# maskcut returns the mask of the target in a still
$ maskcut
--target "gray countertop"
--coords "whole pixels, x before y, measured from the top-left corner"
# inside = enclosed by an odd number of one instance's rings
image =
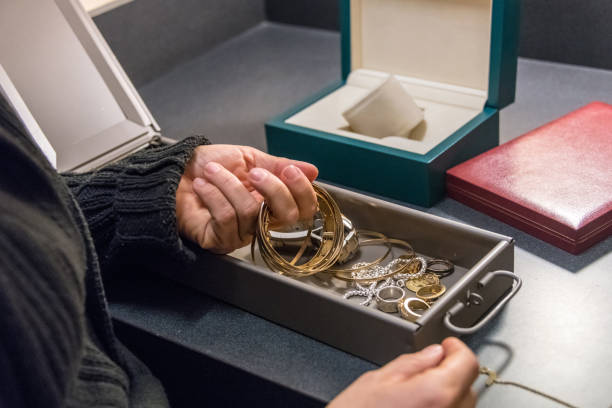
[[[445,199],[432,208],[414,208],[514,237],[516,241],[515,270],[524,280],[523,288],[496,320],[479,333],[465,339],[477,354],[482,364],[499,370],[502,378],[526,383],[582,407],[609,407],[612,401],[607,389],[612,377],[608,371],[612,362],[612,237],[576,257],[450,199]],[[339,35],[333,32],[264,23],[140,88],[141,94],[168,137],[180,138],[196,132],[208,135],[214,143],[246,144],[265,149],[264,121],[289,108],[340,77]],[[231,306],[161,278],[138,280],[138,290],[131,290],[136,283],[128,280],[111,291],[111,309],[115,318],[254,375],[323,402],[327,401],[362,373],[376,366],[370,363]],[[506,141],[594,100],[612,103],[612,72],[587,68],[528,60],[519,60],[516,102],[501,112],[501,143]],[[501,386],[484,389],[482,377],[477,383],[481,407],[556,406],[523,391]]]

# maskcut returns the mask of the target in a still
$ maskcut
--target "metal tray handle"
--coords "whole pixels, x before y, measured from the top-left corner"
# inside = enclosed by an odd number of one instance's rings
[[[497,276],[506,276],[516,281],[510,292],[483,318],[476,324],[474,326],[465,328],[456,326],[451,322],[451,318],[461,312],[467,305],[463,302],[459,302],[452,307],[446,314],[444,318],[444,325],[450,330],[461,335],[474,333],[479,330],[497,315],[507,302],[518,292],[522,285],[522,279],[510,271],[499,270],[499,271],[490,272],[478,282],[477,286],[481,288],[485,287],[489,282]],[[471,293],[477,298],[483,299],[477,293]],[[470,300],[470,294],[468,294],[468,303]]]

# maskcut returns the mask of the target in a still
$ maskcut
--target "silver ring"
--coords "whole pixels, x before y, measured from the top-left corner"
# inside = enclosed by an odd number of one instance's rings
[[[377,308],[387,313],[392,313],[397,312],[397,306],[400,301],[404,298],[405,294],[404,290],[396,286],[388,286],[377,290],[376,295]]]
[[[420,318],[424,314],[426,310],[430,308],[429,304],[423,300],[418,298],[407,298],[400,302],[397,307],[402,317],[410,321],[414,322]]]

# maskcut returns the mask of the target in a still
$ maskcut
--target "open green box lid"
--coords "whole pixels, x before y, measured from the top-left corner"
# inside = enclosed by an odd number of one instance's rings
[[[520,9],[518,0],[340,0],[341,45],[342,59],[342,79],[346,80],[352,71],[359,68],[379,70],[426,80],[488,91],[487,106],[500,109],[514,102],[515,95]]]
[[[268,150],[272,153],[313,162],[320,167],[322,179],[374,194],[422,205],[433,205],[444,193],[444,170],[497,145],[499,141],[498,110],[513,102],[515,92],[519,14],[519,0],[340,0],[341,22],[342,80],[266,124]],[[382,83],[390,73],[395,75],[424,111],[425,121],[414,130],[410,137],[391,136],[379,139],[353,132],[341,115],[344,111]]]

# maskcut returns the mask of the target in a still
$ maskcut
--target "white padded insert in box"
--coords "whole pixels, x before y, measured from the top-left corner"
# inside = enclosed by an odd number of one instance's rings
[[[482,112],[487,97],[485,92],[476,90],[448,85],[443,85],[401,76],[396,76],[406,91],[413,96],[417,105],[424,110],[424,121],[413,130],[409,138],[397,136],[389,136],[380,139],[352,132],[342,114],[347,109],[382,83],[390,74],[362,69],[353,72],[349,75],[346,84],[308,107],[287,119],[287,123],[408,151],[420,154],[426,153],[476,116]]]
[[[351,0],[351,72],[345,85],[287,119],[287,123],[421,154],[425,154],[472,119],[482,111],[486,102],[489,81],[491,33],[492,0]],[[351,132],[341,113],[383,82],[389,74],[394,74],[424,111],[425,120],[411,134],[409,138],[393,136],[380,139]]]

